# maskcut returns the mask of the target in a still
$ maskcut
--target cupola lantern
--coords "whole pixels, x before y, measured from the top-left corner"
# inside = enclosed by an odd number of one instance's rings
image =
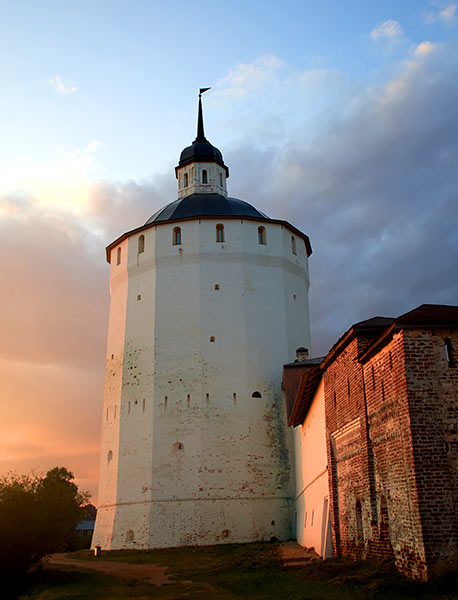
[[[201,97],[203,93],[212,88],[201,88],[199,93],[197,135],[191,146],[186,147],[181,153],[179,163],[175,170],[178,183],[178,199],[184,198],[192,194],[204,194],[209,193],[227,196],[226,180],[229,176],[229,169],[224,163],[221,151],[210,143],[205,137],[204,130],[202,103]]]

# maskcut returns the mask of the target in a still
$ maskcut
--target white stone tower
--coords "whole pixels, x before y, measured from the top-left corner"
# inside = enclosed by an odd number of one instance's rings
[[[297,346],[310,346],[308,307],[308,260],[311,250],[308,237],[286,221],[271,219],[246,202],[227,196],[226,183],[229,173],[221,152],[205,139],[200,94],[196,141],[182,151],[177,171],[178,199],[157,212],[142,226],[124,234],[107,247],[107,259],[111,266],[110,284],[111,296],[103,416],[98,514],[93,542],[107,549],[160,547],[242,542],[291,536],[291,450],[281,392],[282,365],[293,360]]]

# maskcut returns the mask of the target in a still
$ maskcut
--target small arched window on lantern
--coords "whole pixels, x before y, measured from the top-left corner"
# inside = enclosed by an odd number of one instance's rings
[[[292,253],[295,255],[297,255],[296,244],[296,240],[294,236],[291,236],[291,245]]]
[[[181,245],[182,241],[181,240],[181,228],[179,227],[175,227],[173,230],[173,245]]]
[[[216,227],[216,242],[223,242],[225,241],[224,236],[224,225],[221,224],[217,224]]]
[[[223,186],[223,177],[222,173],[219,173],[219,177],[220,185],[221,189]]]
[[[140,235],[139,239],[138,240],[138,254],[142,253],[144,252],[145,244],[145,239],[144,235]]]
[[[208,182],[207,170],[203,170],[202,173],[202,182],[203,184],[207,184]]]
[[[184,187],[188,187],[189,181],[188,177],[188,173],[185,173],[184,176]]]
[[[121,264],[121,247],[118,247],[117,250],[117,260],[116,264],[119,265]]]
[[[264,245],[266,244],[266,232],[265,227],[261,226],[259,227],[258,228],[258,243]]]

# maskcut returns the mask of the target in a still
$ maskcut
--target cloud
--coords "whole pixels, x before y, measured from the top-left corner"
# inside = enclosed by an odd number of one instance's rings
[[[458,127],[458,55],[454,44],[438,47],[423,60],[427,44],[414,59],[400,63],[397,74],[386,81],[355,93],[347,113],[333,112],[333,118],[310,141],[305,129],[297,129],[296,136],[280,148],[271,148],[259,157],[256,149],[249,142],[227,153],[226,159],[237,179],[235,193],[272,216],[287,219],[309,234],[314,252],[311,258],[311,290],[310,294],[313,354],[323,354],[352,323],[375,315],[396,316],[424,302],[457,304],[458,281],[449,275],[458,271],[458,232],[455,226],[458,218],[458,174],[454,166],[458,159],[458,145],[455,134]],[[263,172],[262,186],[256,189],[252,173]]]
[[[100,183],[88,186],[83,211],[76,214],[64,206],[44,202],[25,192],[0,195],[0,238],[3,242],[0,257],[0,282],[3,292],[0,299],[0,328],[2,335],[0,356],[0,474],[15,468],[18,472],[45,471],[59,463],[73,470],[78,479],[96,498],[97,488],[98,450],[103,387],[109,295],[108,277],[109,267],[105,260],[105,246],[125,231],[145,222],[160,206],[174,199],[175,194],[167,196],[170,188],[159,177],[157,182]]]
[[[440,3],[437,9],[426,11],[425,16],[425,23],[432,24],[430,23],[441,22],[444,24],[452,25],[456,23],[457,4],[454,2],[450,2],[448,3]],[[433,2],[433,4],[438,4],[437,2]]]
[[[382,38],[392,38],[400,36],[403,34],[402,28],[399,22],[395,20],[390,19],[380,24],[373,29],[370,34],[371,38],[375,40]]]
[[[429,41],[425,41],[417,45],[414,52],[418,56],[425,56],[432,53],[438,45],[432,43]]]
[[[71,94],[76,92],[78,88],[74,86],[72,80],[64,80],[58,75],[53,76],[47,81],[61,94],[66,95]]]
[[[215,86],[215,91],[207,100],[211,113],[225,116],[219,119],[218,128],[225,135],[227,149],[233,144],[243,144],[250,138],[256,144],[258,152],[262,152],[268,147],[282,145],[287,137],[296,137],[297,126],[307,122],[307,130],[311,136],[314,130],[321,127],[320,120],[329,118],[332,112],[346,110],[346,103],[352,93],[351,89],[354,85],[338,69],[321,66],[301,69],[294,68],[278,57],[271,55],[259,57],[250,63],[236,65],[227,75],[219,80]]]
[[[277,57],[273,55],[263,55],[251,63],[239,63],[224,77],[215,84],[215,89],[214,96],[223,95],[235,98],[240,98],[244,96],[255,92],[268,84],[275,85],[277,80],[275,74],[286,67],[285,63]]]
[[[0,184],[0,193],[9,190],[25,190],[33,195],[34,202],[42,206],[58,208],[64,210],[82,213],[86,208],[93,177],[98,173],[97,152],[103,144],[97,140],[93,140],[81,149],[66,150],[65,148],[58,148],[54,159],[41,160],[26,158],[18,159],[9,168],[2,178]]]

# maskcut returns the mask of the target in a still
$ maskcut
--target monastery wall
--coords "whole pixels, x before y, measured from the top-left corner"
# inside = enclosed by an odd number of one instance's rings
[[[406,366],[403,333],[396,333],[391,342],[387,344],[364,365],[364,375],[366,387],[367,407],[373,470],[375,480],[373,496],[374,511],[372,521],[365,514],[364,527],[369,534],[368,551],[369,556],[393,556],[397,567],[403,573],[413,578],[425,579],[427,575],[425,549],[419,512],[415,465],[413,458],[410,412],[406,389]]]
[[[317,553],[326,558],[332,556],[332,548],[329,503],[329,494],[326,443],[324,434],[325,428],[324,399],[324,384],[323,379],[318,387],[303,424],[294,428],[296,468],[295,487],[296,527],[297,540],[299,544],[308,548],[313,547]]]
[[[415,329],[403,331],[406,366],[406,381],[412,434],[413,456],[418,494],[418,503],[426,556],[426,566],[429,577],[436,576],[455,568],[458,563],[458,450],[457,446],[458,400],[458,367],[451,352],[458,350],[458,335],[456,331]],[[450,361],[447,360],[445,344],[447,339],[451,342]]]
[[[367,493],[368,486],[367,449],[365,419],[364,395],[361,368],[356,359],[358,355],[358,341],[354,338],[327,369],[324,376],[324,383],[328,466],[333,536],[333,548],[335,556],[344,555],[357,556],[361,553],[363,537],[361,533],[360,519],[356,520],[356,510],[359,503],[359,513],[371,513],[370,499]]]
[[[398,569],[407,576],[419,579],[427,579],[451,570],[457,561],[458,535],[457,427],[458,415],[457,390],[458,384],[456,364],[449,365],[444,351],[445,339],[449,339],[453,347],[458,347],[457,333],[424,331],[420,329],[406,329],[394,334],[391,340],[362,364],[358,360],[358,340],[354,338],[324,373],[327,439],[330,469],[330,497],[334,507],[333,524],[334,553],[360,558],[373,557],[393,557]]]

